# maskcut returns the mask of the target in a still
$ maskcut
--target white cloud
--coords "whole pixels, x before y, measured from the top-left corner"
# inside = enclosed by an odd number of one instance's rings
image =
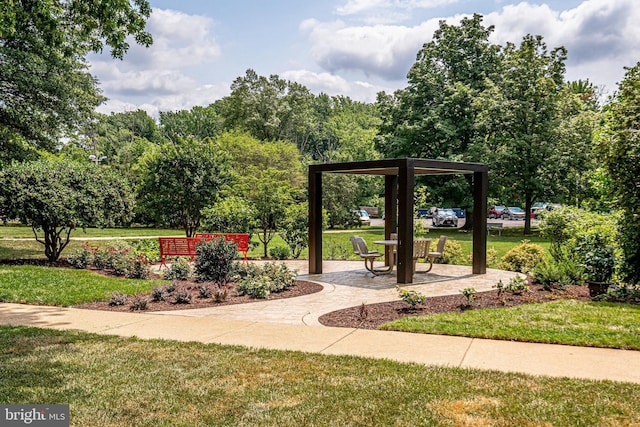
[[[221,50],[212,34],[213,20],[207,17],[187,14],[172,10],[154,9],[147,23],[147,28],[153,36],[154,42],[151,47],[145,48],[131,42],[131,47],[123,61],[116,61],[104,54],[91,57],[91,72],[99,78],[104,94],[111,99],[99,108],[99,111],[125,111],[142,108],[157,117],[158,111],[190,108],[195,105],[207,105],[229,91],[218,86],[205,86],[185,73],[191,67],[205,65],[216,61],[221,56]],[[137,106],[130,101],[122,101],[122,99],[140,99],[143,103]]]
[[[316,21],[306,21],[301,25],[301,29],[308,31],[311,44],[311,53],[314,60],[324,69],[331,72],[336,72],[342,70],[359,70],[368,75],[377,75],[389,80],[398,80],[403,79],[415,59],[417,53],[425,42],[429,41],[438,25],[438,19],[433,19],[414,27],[384,25],[364,26],[348,26],[342,21],[323,23]]]
[[[388,87],[375,85],[368,82],[356,81],[349,81],[337,75],[324,72],[318,73],[307,70],[289,70],[281,74],[281,77],[288,80],[297,82],[308,88],[311,92],[316,94],[323,93],[330,95],[343,95],[348,96],[355,100],[369,102],[374,102],[378,92],[393,90]]]
[[[611,92],[624,75],[624,66],[634,65],[640,58],[640,46],[636,43],[640,36],[640,29],[637,24],[640,19],[640,3],[630,0],[620,0],[605,2],[598,0],[587,0],[575,8],[563,11],[556,11],[545,5],[534,5],[526,3],[506,6],[500,11],[486,15],[484,23],[496,25],[492,40],[503,45],[507,40],[519,44],[526,33],[542,35],[549,48],[564,46],[568,49],[567,72],[567,79],[572,80],[589,78],[595,84],[604,86]]]

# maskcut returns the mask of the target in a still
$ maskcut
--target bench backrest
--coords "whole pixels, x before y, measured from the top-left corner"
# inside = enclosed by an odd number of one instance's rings
[[[249,248],[249,234],[241,233],[232,233],[218,234],[204,233],[196,234],[195,238],[199,240],[203,239],[207,241],[211,240],[215,238],[223,238],[227,241],[231,241],[236,243],[238,251],[243,252],[247,252]]]
[[[161,256],[175,255],[176,256],[194,256],[196,253],[196,245],[199,240],[195,238],[179,237],[159,237],[160,252]]]

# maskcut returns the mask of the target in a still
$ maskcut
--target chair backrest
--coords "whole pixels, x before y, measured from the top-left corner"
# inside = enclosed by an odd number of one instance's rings
[[[413,258],[416,259],[426,258],[429,252],[431,239],[419,238],[421,239],[415,239],[413,243]]]
[[[359,251],[358,253],[362,255],[365,255],[369,253],[368,246],[367,248],[366,242],[363,238],[359,236],[355,236],[356,238],[355,240]]]
[[[445,245],[447,238],[447,236],[445,235],[441,235],[438,241],[436,252],[437,252],[440,254],[442,254],[444,250]]]
[[[355,254],[360,254],[360,251],[358,246],[357,239],[360,237],[358,236],[350,236],[350,238],[353,248]]]

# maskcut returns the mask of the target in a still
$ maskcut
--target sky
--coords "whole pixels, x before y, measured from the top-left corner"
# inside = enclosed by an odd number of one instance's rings
[[[123,61],[111,58],[108,51],[89,56],[90,72],[98,78],[103,94],[110,99],[98,108],[101,113],[132,111],[140,108],[157,118],[159,112],[189,109],[196,105],[205,106],[229,94],[232,82],[252,68],[261,76],[274,75],[303,84],[315,94],[343,95],[362,102],[374,102],[379,91],[392,92],[407,86],[406,76],[423,44],[430,41],[441,20],[456,26],[464,16],[483,14],[484,24],[496,26],[490,41],[503,45],[508,41],[518,45],[526,34],[542,35],[550,50],[561,45],[568,49],[566,80],[588,79],[606,94],[612,94],[624,76],[624,67],[634,66],[640,59],[640,2],[635,0],[549,0],[542,2],[522,2],[505,0],[158,0],[149,0],[154,11],[146,24],[155,41],[149,49],[133,43]]]

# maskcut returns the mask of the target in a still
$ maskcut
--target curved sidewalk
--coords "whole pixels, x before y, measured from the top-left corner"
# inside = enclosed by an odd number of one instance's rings
[[[255,347],[310,352],[332,355],[348,355],[388,359],[432,365],[485,369],[538,375],[632,382],[640,384],[640,352],[632,351],[514,342],[408,333],[253,322],[215,318],[201,318],[134,313],[126,313],[0,303],[0,325],[19,325],[66,330],[73,330],[146,339],[163,339]]]

